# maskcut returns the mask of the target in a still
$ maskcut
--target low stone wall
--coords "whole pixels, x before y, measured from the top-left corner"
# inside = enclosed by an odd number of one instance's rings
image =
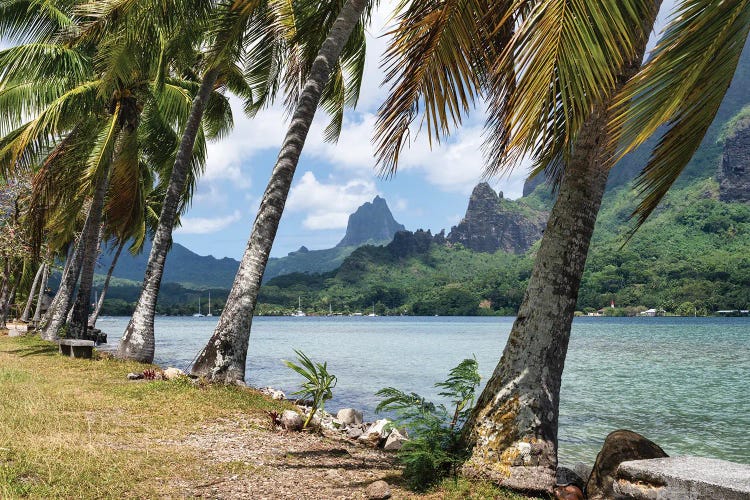
[[[750,500],[750,465],[738,464],[722,460],[688,456],[629,461],[621,463],[617,471],[614,487],[615,494],[620,498],[670,500],[719,500]]]

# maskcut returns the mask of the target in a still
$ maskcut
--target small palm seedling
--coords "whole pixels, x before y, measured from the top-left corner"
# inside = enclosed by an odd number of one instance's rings
[[[461,442],[461,430],[474,406],[474,395],[480,381],[476,359],[464,359],[461,363],[451,370],[447,379],[443,382],[436,383],[435,387],[442,389],[439,395],[448,398],[452,406],[452,411],[448,410],[445,405],[436,405],[415,393],[406,393],[392,387],[383,388],[375,394],[384,398],[376,408],[376,412],[388,411],[396,413],[398,425],[405,425],[413,439],[405,442],[399,453],[399,459],[405,466],[403,474],[412,490],[424,491],[447,475],[452,475],[456,480],[458,467],[466,458],[468,453]]]
[[[324,406],[326,401],[332,399],[332,390],[336,385],[337,381],[337,377],[329,373],[327,369],[327,362],[319,363],[314,363],[301,351],[295,350],[298,359],[299,365],[289,361],[283,360],[284,364],[304,377],[306,380],[301,386],[301,390],[292,393],[299,396],[303,399],[308,399],[312,401],[311,409],[302,428],[306,429],[313,417],[318,410],[324,411]]]

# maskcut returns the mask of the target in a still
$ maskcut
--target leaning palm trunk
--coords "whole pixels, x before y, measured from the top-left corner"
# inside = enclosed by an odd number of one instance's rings
[[[253,313],[265,268],[282,214],[298,161],[317,108],[323,88],[329,80],[332,69],[358,21],[368,4],[368,0],[347,0],[313,63],[310,76],[303,89],[275,166],[261,202],[245,252],[231,290],[215,331],[210,340],[200,353],[192,369],[194,374],[203,376],[211,380],[225,382],[243,381]]]
[[[82,232],[71,258],[70,264],[60,283],[60,287],[51,305],[47,315],[49,319],[42,333],[42,338],[52,341],[59,337],[60,330],[66,322],[73,303],[75,287],[82,272],[87,251],[86,246],[93,241],[94,249],[96,248],[96,241],[98,237],[102,211],[108,178],[109,167],[107,167],[106,172],[97,179],[94,195]]]
[[[109,284],[113,273],[123,248],[124,248],[126,241],[122,241],[118,246],[108,271],[97,303],[95,309],[88,320],[88,328],[94,328],[102,308],[105,297],[108,290]]]
[[[559,398],[562,375],[578,293],[590,243],[609,174],[609,159],[614,152],[606,133],[609,117],[609,103],[605,102],[594,109],[579,133],[572,156],[567,164],[555,204],[550,214],[525,295],[501,359],[485,388],[465,429],[465,437],[472,450],[471,458],[463,467],[463,473],[471,477],[489,479],[514,489],[551,492],[554,486],[557,462]],[[661,1],[656,0],[651,19],[644,20],[644,35],[639,42],[636,60],[629,62],[621,70],[617,85],[620,89],[638,70],[645,51],[646,42]]]
[[[36,273],[22,314],[20,318],[22,322],[27,323],[29,322],[29,316],[30,318],[32,304],[38,287],[41,280],[44,269],[44,263],[38,268]]]
[[[121,340],[117,353],[118,357],[148,363],[153,362],[154,352],[154,319],[159,290],[167,254],[172,242],[172,231],[176,221],[180,203],[186,185],[194,146],[208,99],[220,72],[216,69],[210,69],[205,75],[198,93],[193,101],[187,124],[183,134],[171,175],[151,249],[140,295],[133,314]]]
[[[71,337],[76,338],[87,339],[88,320],[96,261],[100,248],[100,244],[103,233],[101,222],[105,196],[108,184],[109,168],[108,166],[102,175],[106,177],[105,182],[98,184],[92,205],[97,204],[92,222],[99,230],[89,234],[85,243],[85,250],[77,296],[70,319],[68,321],[71,331]]]
[[[45,263],[43,265],[43,273],[40,286],[39,288],[37,302],[35,312],[32,320],[34,325],[37,326],[41,318],[41,312],[43,305],[45,293],[49,277],[49,264]]]

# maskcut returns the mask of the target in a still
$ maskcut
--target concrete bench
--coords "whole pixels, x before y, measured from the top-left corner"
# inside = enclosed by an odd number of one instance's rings
[[[61,355],[69,356],[73,358],[92,358],[93,353],[94,341],[73,339],[61,339],[59,342],[59,351]]]
[[[741,500],[750,500],[750,465],[738,464],[722,460],[688,456],[622,462],[618,468],[614,485],[614,492],[622,498],[668,500],[700,500],[704,499]]]

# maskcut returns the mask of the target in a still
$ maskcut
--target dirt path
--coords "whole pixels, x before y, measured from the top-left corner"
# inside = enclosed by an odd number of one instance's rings
[[[223,499],[245,498],[260,499],[356,499],[365,498],[365,488],[373,482],[382,479],[390,484],[394,498],[409,498],[411,494],[394,485],[400,480],[394,454],[357,445],[337,436],[322,436],[305,433],[270,432],[267,422],[240,415],[236,421],[221,420],[190,435],[183,441],[160,441],[159,445],[191,447],[215,470],[226,471],[219,475],[203,477],[201,484],[180,484],[179,488],[187,496]]]

